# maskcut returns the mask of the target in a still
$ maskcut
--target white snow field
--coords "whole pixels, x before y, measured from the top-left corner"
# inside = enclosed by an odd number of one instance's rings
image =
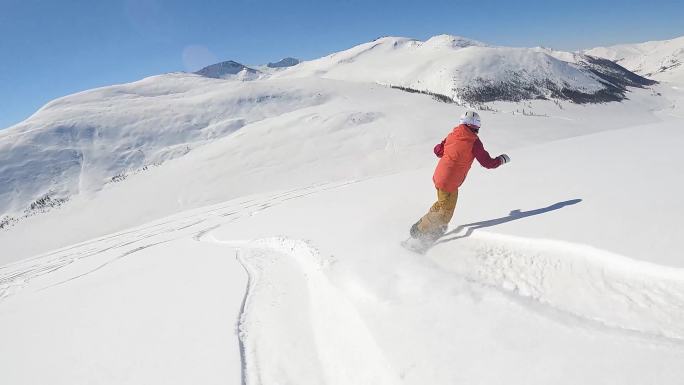
[[[491,154],[509,153],[513,162],[491,171],[475,164],[460,192],[456,213],[447,234],[422,256],[400,247],[410,227],[433,203],[435,193],[431,178],[436,161],[431,148],[450,131],[466,107],[377,84],[384,79],[336,78],[312,71],[314,61],[279,70],[255,80],[211,79],[189,74],[168,74],[69,96],[52,102],[23,123],[0,132],[0,178],[14,187],[0,187],[1,211],[14,218],[0,232],[0,382],[4,384],[191,384],[681,384],[684,380],[684,265],[681,245],[684,186],[680,152],[684,145],[684,83],[664,82],[644,88],[630,88],[624,101],[600,104],[577,104],[560,100],[487,103],[480,137]],[[22,210],[47,191],[51,197],[31,210]]]

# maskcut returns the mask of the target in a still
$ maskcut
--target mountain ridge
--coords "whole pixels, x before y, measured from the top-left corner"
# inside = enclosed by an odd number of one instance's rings
[[[621,44],[603,47],[597,47],[583,51],[588,54],[610,60],[638,74],[655,80],[666,81],[684,81],[684,36],[666,40],[652,41],[630,44]]]
[[[539,99],[556,99],[567,100],[577,103],[599,103],[624,100],[629,87],[642,87],[653,85],[654,81],[634,74],[621,66],[595,59],[587,55],[565,52],[553,52],[532,48],[498,47],[453,35],[439,35],[423,41],[401,37],[383,37],[321,58],[303,62],[296,66],[273,75],[280,78],[314,76],[345,80],[373,82],[444,95],[451,99],[462,103],[475,104],[497,101],[519,101]]]

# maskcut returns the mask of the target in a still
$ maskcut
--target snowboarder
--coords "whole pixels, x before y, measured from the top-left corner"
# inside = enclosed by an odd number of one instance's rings
[[[425,244],[431,244],[444,234],[453,215],[457,201],[458,189],[464,181],[475,158],[482,166],[489,169],[496,168],[511,161],[505,153],[495,158],[491,158],[478,137],[479,129],[481,124],[479,115],[474,111],[467,111],[460,117],[459,124],[443,141],[435,146],[434,151],[439,160],[433,176],[433,181],[437,190],[437,200],[423,217],[410,228],[411,237],[420,241]]]

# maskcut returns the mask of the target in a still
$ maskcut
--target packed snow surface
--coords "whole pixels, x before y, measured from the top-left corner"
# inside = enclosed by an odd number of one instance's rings
[[[248,81],[232,75],[217,79],[193,74],[169,74],[84,92],[53,101],[24,122],[0,133],[0,213],[13,218],[0,232],[0,376],[6,384],[142,383],[271,384],[681,384],[684,377],[684,270],[681,242],[683,167],[677,156],[684,144],[684,83],[669,82],[630,90],[629,98],[619,103],[581,105],[559,100],[489,103],[482,111],[481,138],[490,154],[509,153],[513,162],[491,171],[474,166],[460,191],[456,214],[446,235],[422,256],[400,247],[411,226],[436,198],[431,179],[436,160],[431,150],[451,129],[466,107],[380,85],[376,76],[397,77],[418,68],[419,59],[376,73],[374,52],[411,50],[425,51],[424,65],[429,69],[447,51],[495,49],[482,43],[446,35],[423,41],[385,38],[319,60],[278,69]],[[519,52],[530,72],[546,70],[534,57],[576,63],[583,57],[539,48]],[[517,49],[497,48],[493,52],[516,56]],[[344,62],[325,66],[340,59],[356,65],[345,74]],[[481,62],[483,73],[498,68]]]

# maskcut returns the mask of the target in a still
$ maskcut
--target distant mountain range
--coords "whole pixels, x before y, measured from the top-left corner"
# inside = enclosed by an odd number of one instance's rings
[[[239,77],[246,80],[251,78],[267,69],[276,69],[294,66],[300,63],[299,59],[288,57],[276,62],[261,66],[261,70],[252,68],[232,60],[221,62],[207,66],[194,73],[196,74],[212,78],[222,78]]]
[[[490,46],[484,43],[457,36],[439,35],[424,41],[398,37],[385,37],[318,59],[299,63],[298,59],[287,58],[275,63],[270,63],[259,71],[233,61],[218,63],[200,70],[198,74],[214,78],[237,77],[248,80],[256,76],[280,78],[315,77],[380,83],[416,92],[422,92],[440,96],[442,100],[461,103],[476,104],[497,101],[518,101],[538,99],[553,99],[568,100],[578,103],[598,103],[624,100],[627,87],[642,87],[655,83],[612,62],[585,54],[556,51],[540,48],[514,48]],[[275,73],[270,69],[282,69]]]

